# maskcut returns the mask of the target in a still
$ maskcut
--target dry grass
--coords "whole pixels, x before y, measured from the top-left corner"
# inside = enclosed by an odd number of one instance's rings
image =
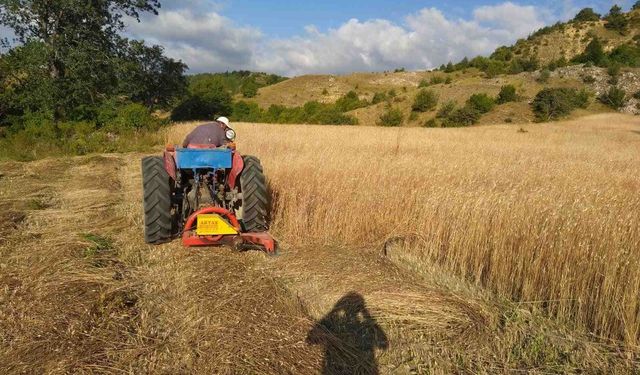
[[[311,126],[279,126],[239,124],[239,146],[242,152],[261,156],[268,174],[275,201],[272,230],[290,245],[315,244],[342,244],[350,246],[371,246],[397,236],[415,239],[416,245],[411,250],[418,262],[440,265],[480,285],[488,286],[503,296],[535,305],[560,321],[585,328],[594,335],[636,348],[640,343],[640,256],[640,222],[637,213],[640,209],[640,135],[640,123],[636,118],[617,115],[598,115],[572,122],[524,126],[526,133],[517,132],[518,126],[498,126],[453,130],[354,128]],[[172,128],[167,137],[177,143],[192,126],[188,124]]]

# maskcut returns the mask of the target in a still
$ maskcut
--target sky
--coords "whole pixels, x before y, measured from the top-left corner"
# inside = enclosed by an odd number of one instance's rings
[[[127,36],[164,46],[167,55],[185,62],[189,67],[189,73],[247,70],[262,71],[290,76],[306,74],[340,74],[358,71],[383,71],[402,67],[412,70],[430,69],[451,61],[457,61],[466,56],[487,55],[500,45],[509,45],[543,26],[572,18],[580,8],[591,7],[603,14],[616,2],[628,10],[634,0],[581,0],[499,1],[477,0],[466,1],[398,0],[317,0],[313,1],[207,0],[161,0],[162,6],[158,16],[144,15],[140,22],[128,19]],[[8,31],[0,29],[0,35],[8,35]]]

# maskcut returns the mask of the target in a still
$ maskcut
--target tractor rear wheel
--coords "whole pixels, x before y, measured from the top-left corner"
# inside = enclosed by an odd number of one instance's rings
[[[171,194],[171,179],[164,166],[164,161],[162,157],[156,156],[142,158],[143,193],[144,193],[143,203],[144,211],[144,232],[145,242],[151,244],[160,244],[172,240],[173,224]]]
[[[268,230],[268,196],[266,179],[259,159],[253,156],[243,156],[244,167],[240,177],[240,187],[243,195],[242,202],[242,223],[243,229],[247,232],[262,232]]]

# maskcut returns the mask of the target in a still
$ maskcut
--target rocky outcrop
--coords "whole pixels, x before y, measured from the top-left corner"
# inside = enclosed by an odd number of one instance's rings
[[[560,68],[551,73],[551,77],[568,78],[572,78],[582,80],[597,97],[607,92],[613,85],[610,83],[611,77],[608,73],[606,68],[594,67],[586,67],[582,65],[575,65],[566,67]],[[620,112],[631,114],[640,115],[640,100],[633,97],[635,93],[640,92],[640,72],[634,70],[622,72],[618,79],[617,87],[624,90],[627,94],[628,101],[626,105],[620,109]]]

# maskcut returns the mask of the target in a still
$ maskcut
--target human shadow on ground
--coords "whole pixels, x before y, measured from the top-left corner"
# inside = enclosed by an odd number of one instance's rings
[[[307,344],[322,345],[324,349],[323,367],[322,374],[326,375],[347,374],[380,374],[375,356],[375,349],[388,349],[388,343],[387,336],[367,309],[364,298],[359,293],[351,292],[340,299],[329,313],[314,325],[307,337]]]

